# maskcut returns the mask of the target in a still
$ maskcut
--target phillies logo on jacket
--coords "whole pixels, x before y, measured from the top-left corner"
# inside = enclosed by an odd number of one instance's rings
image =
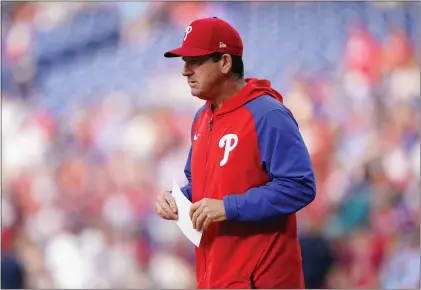
[[[229,153],[237,146],[238,142],[238,136],[235,134],[227,134],[222,137],[219,142],[219,147],[221,148],[225,148],[223,158],[220,163],[220,166],[224,166],[227,162],[228,161]],[[233,141],[232,145],[231,142],[231,141]]]

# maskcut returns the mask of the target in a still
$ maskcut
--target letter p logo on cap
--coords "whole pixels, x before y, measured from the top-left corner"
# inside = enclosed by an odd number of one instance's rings
[[[188,26],[185,31],[184,41],[185,41],[189,33],[191,33],[192,29],[192,26]]]

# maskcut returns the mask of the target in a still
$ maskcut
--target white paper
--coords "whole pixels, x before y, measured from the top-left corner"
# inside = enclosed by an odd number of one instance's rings
[[[176,222],[179,227],[186,237],[194,244],[199,247],[200,242],[202,235],[202,231],[198,231],[193,228],[191,219],[189,214],[192,203],[186,198],[174,180],[173,181],[172,191],[172,195],[174,198],[177,206],[178,212],[178,219]]]

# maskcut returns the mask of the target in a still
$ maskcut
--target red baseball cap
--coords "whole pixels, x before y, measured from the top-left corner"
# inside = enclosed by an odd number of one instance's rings
[[[195,20],[186,28],[183,40],[182,46],[167,52],[164,55],[165,57],[202,56],[211,54],[215,52],[227,53],[233,55],[242,56],[243,52],[243,43],[237,30],[233,28],[230,24],[216,17],[206,18]]]

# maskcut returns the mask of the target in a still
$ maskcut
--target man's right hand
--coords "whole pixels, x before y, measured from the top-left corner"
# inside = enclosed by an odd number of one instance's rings
[[[177,220],[178,218],[178,212],[175,200],[169,191],[165,191],[157,197],[157,200],[155,204],[156,211],[161,218],[168,220]]]

